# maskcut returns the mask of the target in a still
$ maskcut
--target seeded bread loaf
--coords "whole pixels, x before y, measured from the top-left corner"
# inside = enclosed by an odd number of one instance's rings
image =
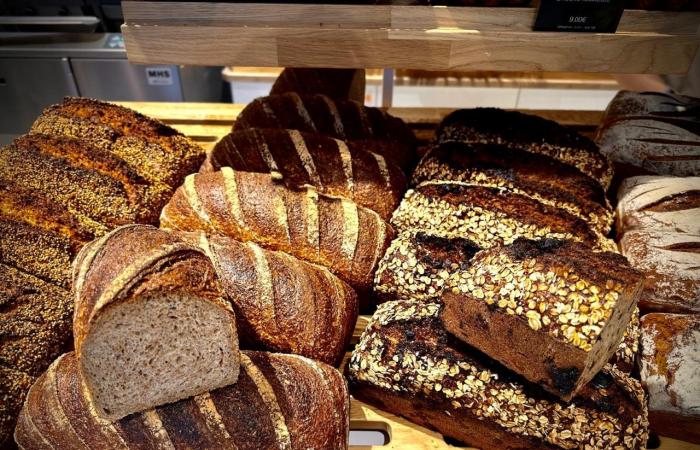
[[[630,164],[658,174],[683,176],[700,175],[700,135],[699,120],[700,99],[691,97],[662,93],[620,91],[609,105],[597,133],[596,140],[602,153],[614,161]]]
[[[577,395],[614,354],[619,345],[637,302],[642,275],[631,268],[623,256],[612,253],[594,253],[584,245],[570,241],[546,239],[537,241],[517,239],[513,244],[479,252],[472,260],[469,268],[454,279],[450,290],[444,290],[441,298],[445,305],[440,316],[445,328],[459,339],[480,350],[528,380],[567,401]]]
[[[398,166],[385,160],[381,155],[356,148],[349,148],[345,142],[325,136],[293,130],[267,129],[250,129],[231,133],[218,142],[213,150],[209,153],[199,172],[215,171],[227,166],[239,171],[269,173],[279,177],[290,188],[300,188],[306,185],[314,186],[320,193],[349,198],[359,205],[374,210],[386,221],[397,207],[406,188],[405,176]]]
[[[550,449],[569,448],[644,448],[647,440],[647,414],[644,393],[639,383],[613,368],[606,368],[568,405],[540,391],[536,386],[526,385],[515,375],[471,348],[459,342],[443,329],[438,317],[440,308],[439,304],[404,301],[393,301],[380,305],[361,338],[351,357],[348,368],[350,389],[354,397],[483,450],[538,448]]]
[[[378,108],[366,107],[360,103],[352,101],[335,100],[323,95],[300,95],[296,92],[257,98],[245,107],[237,117],[234,127],[235,131],[251,128],[271,128],[294,129],[301,131],[317,133],[346,141],[351,148],[358,148],[374,152],[397,164],[405,170],[411,169],[415,159],[415,137],[403,121],[386,113]]]
[[[392,228],[374,212],[358,206],[350,200],[319,194],[312,186],[299,190],[292,190],[273,180],[269,174],[238,172],[224,166],[221,171],[188,176],[163,211],[161,217],[161,227],[181,231],[201,231],[223,234],[242,241],[252,241],[266,248],[283,251],[303,260],[322,265],[356,289],[361,296],[370,289],[375,268],[394,235]]]
[[[231,303],[235,312],[241,348],[297,354],[333,365],[340,363],[354,328],[358,312],[357,297],[352,288],[324,268],[297,259],[285,253],[266,250],[251,242],[243,243],[218,235],[207,237],[203,232],[178,234],[186,241],[200,246],[211,260],[227,297]]]
[[[291,92],[295,92],[302,95],[309,94],[323,94],[333,99],[344,100],[351,100],[364,103],[365,97],[365,69],[306,68],[285,68],[275,81],[270,91],[270,95],[276,95]]]
[[[551,157],[576,168],[596,181],[605,189],[609,187],[613,173],[612,165],[601,153],[594,142],[570,129],[555,122],[535,116],[513,111],[507,111],[495,108],[460,109],[445,117],[436,132],[435,139],[437,143],[458,142],[474,144],[497,144]]]
[[[339,450],[347,447],[349,423],[349,398],[343,376],[331,367],[300,356],[257,352],[241,352],[241,377],[236,384],[130,416],[112,423],[102,419],[97,415],[81,382],[77,358],[71,353],[61,356],[33,386],[21,414],[14,435],[20,448],[33,450],[180,449],[270,450],[283,448],[293,450],[320,449]]]
[[[591,230],[587,223],[563,209],[545,204],[523,193],[517,193],[503,187],[488,187],[466,182],[452,182],[433,181],[422,183],[407,192],[399,207],[392,216],[391,224],[399,231],[422,231],[432,234],[449,237],[462,237],[472,241],[482,248],[511,243],[518,237],[537,239],[545,237],[576,240],[596,249],[616,250],[615,243],[605,238],[598,232]]]
[[[16,424],[17,418],[24,402],[26,395],[35,379],[23,372],[0,365],[0,397],[3,401],[0,401],[0,448],[11,450],[17,448],[12,436]]]
[[[634,370],[639,349],[639,342],[641,333],[640,328],[640,312],[637,306],[633,312],[629,323],[626,328],[622,339],[618,347],[609,362],[622,372],[629,374]]]
[[[700,315],[685,315],[653,313],[642,316],[641,335],[641,354],[639,360],[639,368],[641,380],[649,395],[649,415],[651,429],[663,435],[700,444],[700,385],[697,378],[700,373]]]
[[[227,385],[236,381],[238,374],[238,342],[234,315],[217,279],[213,267],[204,252],[154,227],[145,225],[127,225],[111,232],[84,247],[75,259],[73,274],[73,290],[75,294],[74,336],[76,354],[89,396],[100,416],[111,420]]]
[[[412,184],[419,184],[425,181],[456,181],[467,182],[485,186],[505,187],[516,193],[522,193],[549,205],[556,206],[587,222],[591,227],[605,235],[609,232],[612,224],[612,210],[602,187],[592,179],[575,168],[547,156],[536,154],[502,145],[490,144],[468,144],[457,142],[434,145],[421,160],[412,176]]]

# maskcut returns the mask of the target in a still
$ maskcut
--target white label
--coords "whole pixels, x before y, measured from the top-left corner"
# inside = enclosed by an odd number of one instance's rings
[[[173,77],[171,68],[167,67],[146,67],[146,73],[148,85],[164,86],[173,84]]]

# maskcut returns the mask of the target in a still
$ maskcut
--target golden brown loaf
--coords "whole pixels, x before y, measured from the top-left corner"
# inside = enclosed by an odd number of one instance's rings
[[[241,352],[241,377],[236,384],[134,415],[112,423],[100,419],[91,406],[80,379],[77,360],[72,352],[59,358],[33,386],[18,421],[14,437],[22,450],[108,450],[175,449],[270,450],[283,448],[293,450],[319,449],[340,450],[347,448],[349,428],[349,397],[343,376],[331,367],[300,356],[257,352]]]
[[[350,148],[345,142],[321,135],[293,130],[269,129],[249,129],[231,133],[220,140],[208,155],[200,170],[204,172],[215,171],[227,166],[239,171],[254,172],[270,172],[279,177],[290,188],[300,188],[306,185],[315,186],[320,193],[349,198],[359,205],[375,211],[386,221],[398,205],[406,188],[405,176],[399,167],[391,161],[386,161],[383,156],[357,148]]]
[[[392,228],[374,212],[358,206],[350,200],[322,195],[311,187],[300,190],[292,190],[273,180],[270,175],[235,171],[225,166],[218,172],[190,175],[161,213],[161,227],[181,231],[201,231],[223,234],[242,241],[252,241],[266,248],[283,251],[304,260],[322,265],[362,293],[370,289],[375,268],[394,235]]]
[[[270,95],[276,95],[291,92],[295,92],[302,95],[307,94],[323,94],[333,99],[346,100],[351,100],[364,103],[365,97],[365,69],[308,68],[285,68],[275,81],[270,91]]]

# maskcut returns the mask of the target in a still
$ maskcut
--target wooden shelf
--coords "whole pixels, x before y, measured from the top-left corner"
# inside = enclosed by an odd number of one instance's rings
[[[414,6],[228,3],[204,2],[123,1],[125,23],[122,27],[129,59],[135,63],[150,63],[278,67],[329,67],[406,68],[430,70],[461,70],[550,71],[627,73],[686,73],[698,49],[700,12],[625,11],[616,34],[531,32],[535,11],[531,8],[446,7]]]

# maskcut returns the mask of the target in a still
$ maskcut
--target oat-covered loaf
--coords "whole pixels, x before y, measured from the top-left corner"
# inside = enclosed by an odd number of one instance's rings
[[[615,251],[616,244],[590,228],[586,222],[563,209],[543,203],[523,193],[517,193],[504,187],[483,186],[468,182],[454,182],[432,181],[423,183],[408,191],[392,217],[391,224],[399,231],[422,231],[432,234],[450,237],[461,237],[469,239],[482,248],[511,243],[518,237],[537,239],[546,237],[579,241],[593,248]]]
[[[571,241],[547,239],[535,241],[520,238],[510,245],[482,251],[475,255],[466,271],[451,279],[451,288],[444,291],[441,298],[445,305],[441,317],[445,327],[459,339],[478,349],[528,380],[567,401],[579,393],[614,354],[631,319],[641,287],[642,274],[632,269],[623,256],[615,253],[594,253],[585,245]]]
[[[393,229],[375,212],[358,206],[350,200],[320,194],[312,186],[299,190],[290,189],[267,174],[234,171],[224,166],[221,171],[188,176],[185,181],[162,212],[161,227],[181,231],[201,231],[223,234],[241,241],[252,241],[266,248],[283,251],[303,260],[322,265],[362,293],[370,290],[374,272],[379,261],[394,235]]]
[[[208,155],[200,170],[204,172],[215,171],[227,166],[239,171],[254,172],[271,172],[291,188],[300,188],[306,185],[315,186],[320,193],[349,198],[359,205],[376,211],[384,220],[388,220],[391,214],[398,205],[406,188],[405,176],[399,166],[379,155],[356,147],[350,148],[345,142],[325,136],[295,130],[273,129],[248,129],[231,133],[220,140]]]
[[[535,116],[513,111],[507,111],[495,108],[460,109],[445,117],[436,132],[435,140],[439,143],[458,142],[477,144],[499,144],[512,148],[519,149],[551,157],[576,168],[596,181],[605,189],[609,186],[613,173],[612,165],[600,152],[595,143],[571,129],[552,121]]]
[[[698,270],[700,266],[700,234],[680,233],[669,231],[656,231],[635,230],[626,232],[620,241],[621,251],[629,260],[632,266],[644,273],[644,287],[639,302],[642,312],[652,311],[682,313],[700,313],[700,274]]]
[[[700,444],[700,384],[697,379],[700,374],[700,316],[659,313],[652,313],[641,317],[641,352],[639,360],[639,368],[641,380],[649,395],[649,415],[651,429],[663,435]]]
[[[604,234],[609,233],[613,218],[612,210],[601,185],[575,168],[550,157],[498,144],[470,144],[459,142],[449,142],[433,146],[420,161],[412,176],[413,185],[426,181],[461,181],[487,186],[505,187],[517,193],[523,193],[547,204],[559,207],[587,222],[590,226]]]
[[[617,219],[618,223],[617,228],[619,234],[636,229],[655,231],[685,232],[700,235],[700,177],[637,176],[628,178],[623,181],[618,192]]]
[[[349,398],[345,382],[341,374],[330,366],[300,356],[259,352],[241,352],[241,379],[235,384],[130,416],[115,422],[107,422],[97,416],[86,395],[80,377],[77,361],[73,353],[63,354],[31,388],[15,431],[15,438],[20,448],[36,450],[67,450],[208,449],[270,450],[283,448],[293,450],[319,449],[340,450],[347,448],[349,425]]]
[[[640,328],[640,311],[637,306],[633,312],[629,323],[626,328],[619,346],[618,347],[610,360],[611,364],[621,371],[628,374],[634,370],[639,349],[639,341],[641,333]]]
[[[346,100],[334,100],[324,95],[300,95],[295,92],[258,98],[248,104],[237,117],[234,127],[235,131],[251,128],[272,128],[293,129],[325,135],[346,141],[349,146],[375,152],[396,163],[405,170],[411,169],[415,159],[415,137],[402,119],[390,115],[378,108],[362,106],[362,103]]]
[[[295,92],[301,95],[310,94],[323,94],[333,99],[346,100],[351,100],[364,103],[365,97],[365,69],[312,68],[285,68],[275,81],[270,91],[270,95],[276,95],[291,92]]]
[[[602,152],[612,160],[635,165],[654,173],[681,176],[700,175],[700,99],[686,96],[662,93],[620,91],[609,105],[597,133],[596,140]]]
[[[381,304],[366,329],[352,355],[348,366],[350,390],[354,397],[438,431],[447,436],[485,450],[524,448],[614,448],[644,448],[647,440],[647,414],[644,393],[639,383],[613,368],[603,369],[570,404],[560,401],[529,384],[478,352],[459,342],[443,328],[438,316],[440,308],[439,304],[404,301],[394,301]]]

